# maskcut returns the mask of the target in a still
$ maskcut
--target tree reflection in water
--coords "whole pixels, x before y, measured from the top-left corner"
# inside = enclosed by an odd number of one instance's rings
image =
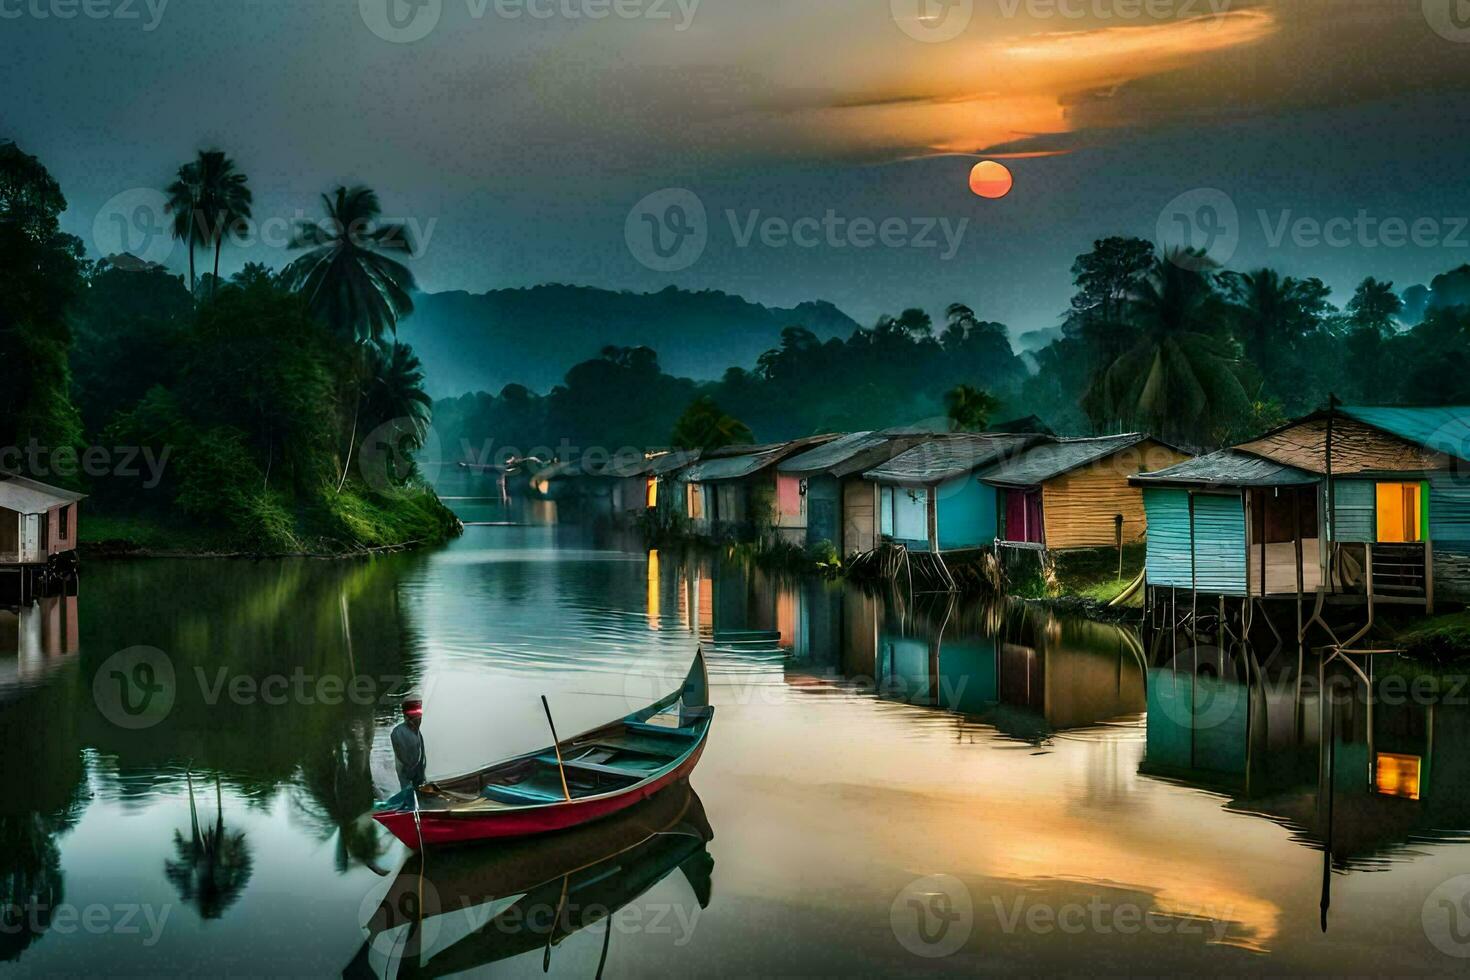
[[[370,816],[375,800],[370,761],[374,732],[371,719],[356,719],[343,739],[303,763],[301,789],[293,795],[296,805],[307,818],[322,841],[336,836],[335,863],[337,873],[346,873],[355,862],[364,865],[380,876],[389,873],[379,862],[388,852],[390,839]]]
[[[165,873],[185,902],[191,904],[203,919],[218,919],[240,896],[251,877],[253,862],[244,831],[227,831],[224,824],[220,778],[215,775],[217,820],[212,828],[201,829],[192,781],[192,773],[188,777],[191,823],[189,837],[179,830],[174,833],[176,860],[165,860]]]
[[[0,963],[15,960],[47,931],[54,910],[64,899],[64,880],[56,837],[74,822],[75,814],[69,810],[55,818],[36,813],[0,814]]]

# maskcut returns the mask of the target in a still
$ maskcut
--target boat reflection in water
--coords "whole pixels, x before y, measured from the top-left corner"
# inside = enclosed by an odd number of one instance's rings
[[[675,934],[691,925],[711,900],[713,861],[706,848],[714,836],[701,802],[687,781],[678,783],[624,813],[575,830],[534,839],[431,851],[410,856],[368,918],[368,938],[347,972],[434,976],[454,974],[536,951],[548,966],[554,950],[574,934],[600,924],[603,931],[596,972],[600,976],[610,954],[614,931]],[[683,902],[630,912],[630,907],[677,869],[687,882]]]

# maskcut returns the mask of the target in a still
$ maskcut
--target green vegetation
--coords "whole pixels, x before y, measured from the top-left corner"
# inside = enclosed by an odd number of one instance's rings
[[[1369,277],[1338,309],[1321,279],[1286,276],[1272,269],[1222,271],[1194,252],[1162,256],[1145,240],[1116,237],[1101,239],[1071,266],[1076,289],[1053,337],[1019,337],[1023,355],[1013,349],[1006,327],[954,303],[939,327],[919,308],[883,318],[845,338],[822,341],[804,325],[791,325],[751,369],[732,365],[716,383],[665,375],[653,350],[608,347],[599,358],[577,365],[544,397],[521,385],[442,401],[435,410],[444,444],[482,446],[490,438],[512,446],[662,446],[690,403],[705,396],[752,429],[752,440],[771,441],[816,433],[950,422],[964,428],[1035,414],[1057,432],[1079,434],[1142,429],[1184,446],[1207,449],[1248,438],[1286,419],[1319,408],[1333,391],[1344,400],[1385,404],[1463,403],[1470,400],[1470,264],[1396,295],[1392,284]]]
[[[1418,620],[1400,629],[1393,637],[1393,642],[1415,659],[1444,665],[1459,663],[1462,669],[1470,665],[1470,610]]]
[[[66,200],[39,162],[6,143],[0,147],[0,444],[20,448],[35,477],[82,488],[92,495],[81,528],[84,542],[175,553],[340,554],[444,540],[458,531],[459,523],[420,479],[411,455],[422,447],[431,417],[418,358],[395,337],[399,319],[411,312],[412,273],[386,254],[412,251],[401,226],[377,224],[378,198],[364,187],[327,197],[327,220],[299,227],[292,244],[311,250],[278,275],[254,263],[224,284],[217,275],[221,238],[251,215],[248,180],[221,151],[209,150],[183,166],[167,191],[175,235],[190,248],[190,286],[161,268],[121,257],[86,263],[79,241],[56,230]],[[62,470],[60,459],[88,444],[102,452],[106,464]],[[197,246],[213,247],[216,274],[195,282],[193,253]]]
[[[947,415],[955,431],[974,432],[984,432],[991,422],[991,417],[998,407],[998,401],[990,394],[966,384],[960,384],[946,393],[945,400]]]
[[[675,423],[670,442],[674,448],[709,450],[752,443],[753,436],[748,426],[723,412],[710,396],[702,396],[692,401]]]
[[[1047,599],[1064,598],[1077,599],[1088,603],[1107,604],[1120,595],[1136,578],[1143,568],[1146,555],[1146,545],[1134,544],[1123,547],[1122,574],[1119,574],[1119,554],[1116,548],[1086,549],[1049,553],[1050,565],[1043,570],[1033,552],[1021,552],[1007,556],[1007,571],[1010,593],[1025,598]]]

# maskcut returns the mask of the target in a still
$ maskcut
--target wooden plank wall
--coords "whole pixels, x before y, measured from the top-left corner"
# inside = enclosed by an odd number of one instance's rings
[[[841,548],[846,555],[871,551],[877,547],[877,507],[878,485],[854,478],[844,481],[842,493],[843,519],[843,537]]]
[[[1244,503],[1240,494],[1200,494],[1194,494],[1194,526],[1196,538],[1193,555],[1199,591],[1203,594],[1242,596],[1247,586]],[[1190,491],[1178,489],[1148,488],[1144,493],[1150,524],[1146,563],[1149,584],[1189,589],[1196,579],[1191,575]]]
[[[1333,536],[1334,540],[1342,542],[1370,542],[1376,540],[1376,482],[1369,480],[1340,480],[1333,479],[1337,523]]]
[[[1042,486],[1046,546],[1052,549],[1111,547],[1116,545],[1116,515],[1124,517],[1123,537],[1125,544],[1144,540],[1148,525],[1141,488],[1128,485],[1128,477],[1141,471],[1146,463],[1150,470],[1161,469],[1186,460],[1188,456],[1151,441],[1147,441],[1085,467],[1059,476]]]
[[[1470,479],[1442,474],[1429,478],[1429,519],[1433,553],[1433,579],[1436,601],[1470,602]]]

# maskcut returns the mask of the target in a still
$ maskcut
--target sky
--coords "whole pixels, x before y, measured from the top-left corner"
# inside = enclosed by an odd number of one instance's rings
[[[557,281],[642,291],[668,286],[720,289],[775,306],[829,299],[862,322],[915,305],[937,312],[957,300],[1020,334],[1054,327],[1071,294],[1069,266],[1097,238],[1118,233],[1206,247],[1230,269],[1271,267],[1325,279],[1341,304],[1366,274],[1407,286],[1470,260],[1470,154],[1470,19],[1455,0],[503,0],[0,0],[0,133],[46,163],[71,203],[62,223],[100,256],[125,248],[183,271],[186,254],[159,233],[158,192],[198,149],[220,146],[251,176],[257,220],[248,239],[226,246],[221,269],[288,262],[283,228],[318,211],[320,194],[342,183],[376,187],[388,215],[408,222],[421,248],[412,263],[423,289],[476,291]],[[997,201],[970,192],[969,170],[988,158],[1010,167],[1015,186]]]

